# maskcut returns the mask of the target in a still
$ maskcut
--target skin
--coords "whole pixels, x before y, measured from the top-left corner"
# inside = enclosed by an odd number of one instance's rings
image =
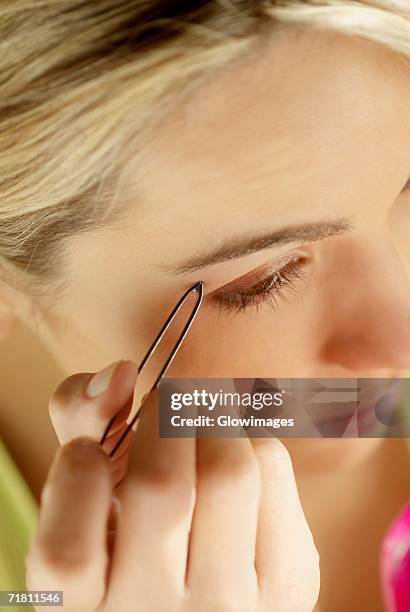
[[[206,296],[200,312],[168,375],[174,377],[387,377],[403,375],[410,366],[410,251],[407,234],[410,211],[410,191],[402,191],[408,177],[410,76],[405,60],[386,48],[367,41],[346,39],[343,35],[294,30],[265,42],[259,55],[219,75],[167,115],[144,150],[142,161],[130,160],[122,176],[124,186],[136,189],[126,214],[108,228],[69,239],[64,274],[68,289],[55,300],[38,302],[42,320],[31,323],[67,376],[100,370],[118,358],[138,363],[168,312],[183,291],[197,280],[204,280]],[[337,612],[348,609],[382,611],[377,572],[377,549],[386,525],[409,493],[408,461],[402,440],[360,439],[282,440],[290,454],[308,527],[301,527],[300,550],[281,544],[278,530],[271,536],[279,557],[294,549],[293,561],[304,548],[311,577],[315,572],[315,560],[308,543],[310,528],[321,557],[321,609]],[[174,275],[169,269],[238,238],[260,235],[290,225],[342,218],[354,226],[351,231],[316,241],[287,244],[194,271]],[[237,314],[221,311],[214,297],[226,284],[231,292],[252,276],[249,287],[261,280],[257,270],[294,255],[303,257],[305,275],[274,311],[267,303]],[[66,406],[72,406],[73,386],[52,403],[54,424],[61,442],[85,432],[83,425],[69,431]],[[273,463],[257,459],[261,489],[268,491]],[[261,508],[271,507],[278,518],[282,485],[276,493],[269,492]],[[96,411],[88,432],[91,437],[114,408],[112,403],[103,413]],[[107,480],[101,467],[102,494],[107,509]],[[144,464],[141,458],[132,462],[132,474],[138,474]],[[294,511],[299,525],[304,525],[301,509]],[[283,476],[283,483],[291,483],[292,469]],[[268,560],[264,566],[270,576],[274,564]],[[360,552],[353,546],[359,537],[363,545]],[[279,595],[277,610],[287,609]],[[309,600],[300,610],[312,610]],[[298,507],[289,499],[288,508]]]

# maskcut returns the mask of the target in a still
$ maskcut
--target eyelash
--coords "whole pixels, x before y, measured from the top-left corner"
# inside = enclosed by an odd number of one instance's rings
[[[284,298],[284,289],[294,291],[296,287],[296,281],[304,277],[305,259],[300,257],[290,261],[281,268],[252,287],[244,291],[239,291],[216,295],[213,297],[224,312],[244,312],[253,307],[257,308],[262,304],[267,303],[276,311],[278,307],[278,298]]]
[[[284,298],[284,289],[295,290],[296,281],[304,277],[304,266],[305,262],[303,258],[299,258],[296,260],[292,260],[271,275],[245,291],[216,294],[214,298],[220,308],[225,312],[244,312],[253,307],[258,308],[262,303],[267,303],[276,311],[278,307],[278,298]],[[402,191],[410,191],[410,177]]]

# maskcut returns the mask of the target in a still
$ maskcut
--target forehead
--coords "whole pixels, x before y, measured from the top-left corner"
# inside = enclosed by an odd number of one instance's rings
[[[367,232],[373,231],[397,196],[409,173],[410,124],[409,120],[410,78],[407,62],[393,51],[375,43],[339,34],[289,28],[276,38],[275,31],[249,59],[210,79],[207,85],[177,104],[164,119],[137,159],[131,159],[122,176],[126,184],[128,211],[102,231],[73,240],[76,274],[85,261],[104,270],[101,278],[111,270],[113,279],[121,266],[121,283],[135,286],[137,273],[152,282],[157,278],[164,282],[163,270],[197,254],[215,250],[231,240],[264,234],[283,226],[343,217]],[[256,260],[240,266],[218,271],[225,282],[264,262]],[[215,270],[209,273],[215,285]],[[165,278],[171,287],[175,279]]]
[[[210,79],[208,84],[178,103],[162,120],[149,142],[137,145],[142,151],[124,167],[122,179],[126,194],[127,209],[110,227],[71,237],[66,275],[70,278],[70,309],[75,299],[79,307],[90,312],[90,303],[98,296],[98,309],[112,310],[112,296],[128,296],[134,308],[134,292],[141,298],[141,287],[156,287],[156,291],[175,290],[177,280],[163,274],[162,270],[198,253],[208,253],[232,240],[265,233],[287,225],[345,217],[357,226],[359,214],[362,226],[371,231],[379,220],[377,210],[384,214],[406,181],[409,172],[410,126],[409,116],[410,80],[408,61],[381,45],[343,35],[288,27],[266,38],[249,60],[240,62]],[[217,287],[266,262],[268,255],[263,252],[255,260],[231,264],[232,268],[209,272],[201,278]]]
[[[271,214],[273,202],[278,214],[286,216],[290,208],[299,214],[307,204],[304,195],[318,207],[317,214],[324,212],[335,197],[341,205],[350,200],[353,193],[366,195],[368,188],[384,187],[387,172],[393,184],[400,183],[409,158],[410,132],[409,112],[410,74],[405,59],[389,49],[373,42],[336,33],[288,27],[266,37],[252,58],[235,65],[180,103],[165,117],[145,151],[139,169],[131,168],[131,180],[137,180],[139,197],[151,214],[158,212],[167,224],[177,212],[181,220],[193,206],[206,224],[209,213],[221,215],[223,209],[241,217],[257,207],[257,212]]]

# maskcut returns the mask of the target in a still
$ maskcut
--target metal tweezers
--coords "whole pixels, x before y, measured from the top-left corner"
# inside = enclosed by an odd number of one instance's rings
[[[163,336],[178,312],[188,297],[194,292],[198,293],[194,306],[180,335],[162,367],[150,390],[145,397],[156,387],[173,360],[189,329],[198,311],[202,301],[203,295],[203,282],[199,281],[185,292],[176,304],[149,348],[138,367],[138,375],[140,373],[155,350]],[[132,429],[140,414],[142,403],[138,410],[122,434],[109,454],[109,458],[113,456],[126,437]],[[110,420],[100,440],[100,446],[104,443],[118,414],[117,412]]]

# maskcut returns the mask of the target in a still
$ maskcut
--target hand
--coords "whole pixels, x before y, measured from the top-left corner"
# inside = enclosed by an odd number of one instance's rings
[[[27,559],[27,587],[33,590],[64,590],[64,611],[77,612],[126,612],[133,610],[152,612],[311,612],[319,596],[319,559],[298,498],[291,461],[285,448],[277,439],[219,438],[159,438],[158,390],[151,393],[144,403],[136,432],[123,455],[112,462],[97,443],[109,418],[124,406],[116,424],[117,430],[106,442],[108,450],[123,429],[136,377],[136,369],[131,362],[122,362],[115,371],[108,390],[93,399],[87,398],[85,390],[92,374],[78,374],[65,380],[52,397],[50,405],[53,422],[64,445],[57,453],[42,494],[39,525]],[[120,512],[114,512],[113,495],[120,501]],[[89,436],[76,439],[79,433]]]

